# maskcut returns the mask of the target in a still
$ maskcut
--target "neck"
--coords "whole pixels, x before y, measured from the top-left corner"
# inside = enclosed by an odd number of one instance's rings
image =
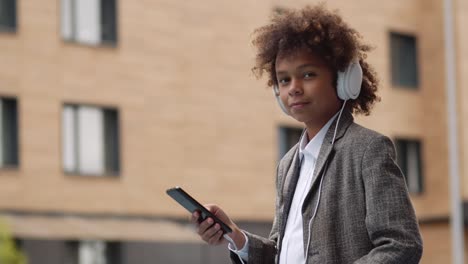
[[[309,141],[315,137],[320,130],[326,123],[325,121],[323,124],[319,125],[312,126],[308,125],[306,127],[307,132],[308,140]]]
[[[307,132],[308,140],[309,141],[315,137],[318,133],[325,125],[336,113],[336,112],[323,116],[325,117],[321,119],[313,122],[306,122],[306,128]]]

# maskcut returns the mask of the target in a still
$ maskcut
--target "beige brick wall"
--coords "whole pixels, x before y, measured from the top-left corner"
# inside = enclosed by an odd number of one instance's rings
[[[1,93],[18,95],[20,115],[20,153],[21,165],[18,171],[2,171],[0,182],[0,206],[4,208],[90,212],[132,213],[166,215],[183,215],[183,211],[165,196],[165,189],[174,185],[183,185],[203,201],[213,200],[223,204],[237,215],[246,217],[272,218],[273,178],[276,155],[274,122],[270,119],[264,119],[275,107],[269,93],[251,77],[250,68],[252,54],[249,42],[250,34],[259,17],[264,18],[270,10],[263,15],[247,3],[219,3],[215,1],[204,4],[166,1],[142,2],[121,1],[119,8],[119,43],[117,48],[91,47],[62,41],[59,35],[58,6],[20,1],[19,29],[16,35],[1,34],[1,55],[4,60],[0,67]],[[64,102],[84,103],[117,107],[120,111],[122,135],[122,175],[119,179],[64,176],[61,167],[61,107]],[[239,204],[250,204],[245,210],[239,208]],[[257,191],[258,183],[264,183]]]
[[[446,108],[444,72],[444,55],[442,1],[421,1],[420,11],[422,14],[419,27],[421,32],[421,37],[419,41],[420,74],[422,99],[421,117],[423,126],[421,131],[423,142],[423,151],[425,186],[426,190],[425,194],[420,197],[414,199],[416,209],[420,212],[420,216],[446,215],[449,211],[448,174],[448,159],[440,157],[447,157],[447,137]]]
[[[421,231],[424,245],[423,256],[420,263],[425,264],[451,263],[452,255],[450,226],[446,223],[432,223],[430,224],[421,225]]]
[[[252,30],[265,23],[274,6],[300,6],[311,1],[248,1],[174,1],[170,0],[140,1],[120,0],[119,5],[119,42],[116,48],[96,47],[64,42],[60,36],[58,0],[48,4],[38,1],[18,1],[19,27],[17,34],[0,34],[0,95],[16,95],[19,100],[20,122],[20,168],[16,170],[0,170],[0,208],[112,213],[186,217],[186,213],[165,195],[166,188],[180,184],[201,201],[219,203],[235,217],[250,220],[270,220],[273,214],[274,188],[274,174],[277,156],[277,128],[279,124],[300,125],[283,115],[275,104],[270,91],[265,89],[265,80],[256,81],[250,70],[254,56],[250,41]],[[328,7],[338,8],[345,19],[363,35],[365,40],[376,48],[368,57],[381,78],[380,95],[382,99],[370,117],[357,117],[359,123],[393,137],[414,137],[423,139],[425,193],[412,197],[419,218],[445,216],[449,213],[448,201],[446,119],[444,68],[442,0],[355,1],[329,0]],[[117,178],[98,178],[63,175],[61,159],[61,109],[64,102],[93,104],[119,108],[121,133],[121,176]],[[410,91],[391,86],[389,55],[389,34],[390,30],[415,34],[418,38],[420,86],[419,91]],[[468,84],[468,61],[467,36],[458,34],[460,88]],[[457,1],[459,33],[468,18],[468,7],[464,1]],[[423,226],[423,233],[427,239],[437,241],[438,232],[448,235],[443,227]],[[461,129],[462,149],[468,149],[468,139],[464,135],[468,127],[468,122],[462,122]],[[461,120],[468,115],[468,106],[460,102]],[[468,99],[467,89],[460,89],[460,98]],[[468,164],[468,155],[463,155],[462,164]]]
[[[272,216],[273,181],[276,158],[276,125],[296,123],[280,113],[262,81],[255,81],[250,71],[253,53],[249,38],[252,30],[265,22],[274,6],[266,1],[253,4],[248,1],[239,2],[181,3],[167,1],[141,2],[121,1],[119,8],[119,42],[117,48],[93,47],[61,41],[59,31],[59,6],[20,1],[19,28],[17,35],[1,34],[1,54],[5,62],[0,65],[1,93],[17,95],[20,101],[21,163],[19,171],[1,171],[12,176],[1,178],[1,206],[28,209],[182,215],[181,211],[166,198],[164,190],[171,185],[183,185],[203,201],[212,201],[222,204],[237,217],[267,219]],[[446,160],[439,158],[446,154],[444,121],[445,101],[431,99],[444,97],[442,76],[433,73],[442,71],[443,57],[440,51],[442,47],[442,20],[439,1],[393,1],[384,7],[371,1],[360,2],[369,16],[356,16],[358,2],[351,4],[344,1],[329,1],[330,8],[340,8],[342,14],[376,49],[368,56],[381,78],[381,103],[377,105],[372,116],[357,118],[360,123],[391,136],[420,137],[424,142],[426,193],[413,199],[420,216],[447,214],[447,198],[445,174],[447,167]],[[122,134],[122,175],[118,179],[63,176],[61,165],[61,108],[64,101],[117,107],[120,111]],[[418,37],[420,52],[421,89],[415,92],[391,87],[390,81],[388,35],[389,30],[413,33]],[[283,5],[292,6],[292,1]]]

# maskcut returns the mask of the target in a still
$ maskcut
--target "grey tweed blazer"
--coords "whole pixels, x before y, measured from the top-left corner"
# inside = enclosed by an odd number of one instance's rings
[[[354,123],[351,113],[345,111],[341,118],[334,147],[331,143],[336,121],[330,126],[320,150],[313,176],[313,182],[302,207],[304,238],[303,244],[297,246],[304,247],[305,253],[310,230],[312,232],[309,251],[307,258],[307,264],[384,263],[406,264],[419,263],[422,253],[422,241],[414,211],[406,187],[404,177],[395,162],[395,149],[389,138]],[[288,215],[298,178],[300,165],[297,144],[284,157],[280,162],[277,170],[276,189],[276,212],[270,236],[265,238],[247,232],[249,240],[249,264],[277,264]],[[317,202],[320,180],[323,176],[321,196],[317,214],[309,230],[308,226]],[[232,263],[240,263],[237,256],[231,252]],[[323,172],[328,159],[328,168]]]

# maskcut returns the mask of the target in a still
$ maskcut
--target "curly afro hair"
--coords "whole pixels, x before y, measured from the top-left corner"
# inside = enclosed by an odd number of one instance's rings
[[[376,101],[381,99],[376,95],[378,80],[374,69],[365,61],[367,52],[371,50],[370,46],[361,42],[361,35],[345,23],[336,11],[328,11],[323,4],[315,6],[307,6],[301,10],[283,9],[272,17],[271,23],[255,30],[252,43],[257,49],[255,65],[252,70],[257,78],[261,78],[264,72],[268,73],[268,86],[274,86],[277,82],[275,67],[275,61],[280,52],[282,57],[290,55],[298,49],[306,47],[320,55],[335,73],[344,71],[352,60],[358,59],[363,71],[363,80],[359,97],[353,100],[349,100],[347,107],[352,113],[369,115],[372,107]],[[335,87],[337,76],[335,75]]]

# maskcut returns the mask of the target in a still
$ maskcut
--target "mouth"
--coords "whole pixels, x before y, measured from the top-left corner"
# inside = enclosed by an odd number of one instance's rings
[[[310,103],[308,102],[296,102],[294,103],[293,103],[289,105],[291,109],[299,109],[304,107],[308,104]]]

